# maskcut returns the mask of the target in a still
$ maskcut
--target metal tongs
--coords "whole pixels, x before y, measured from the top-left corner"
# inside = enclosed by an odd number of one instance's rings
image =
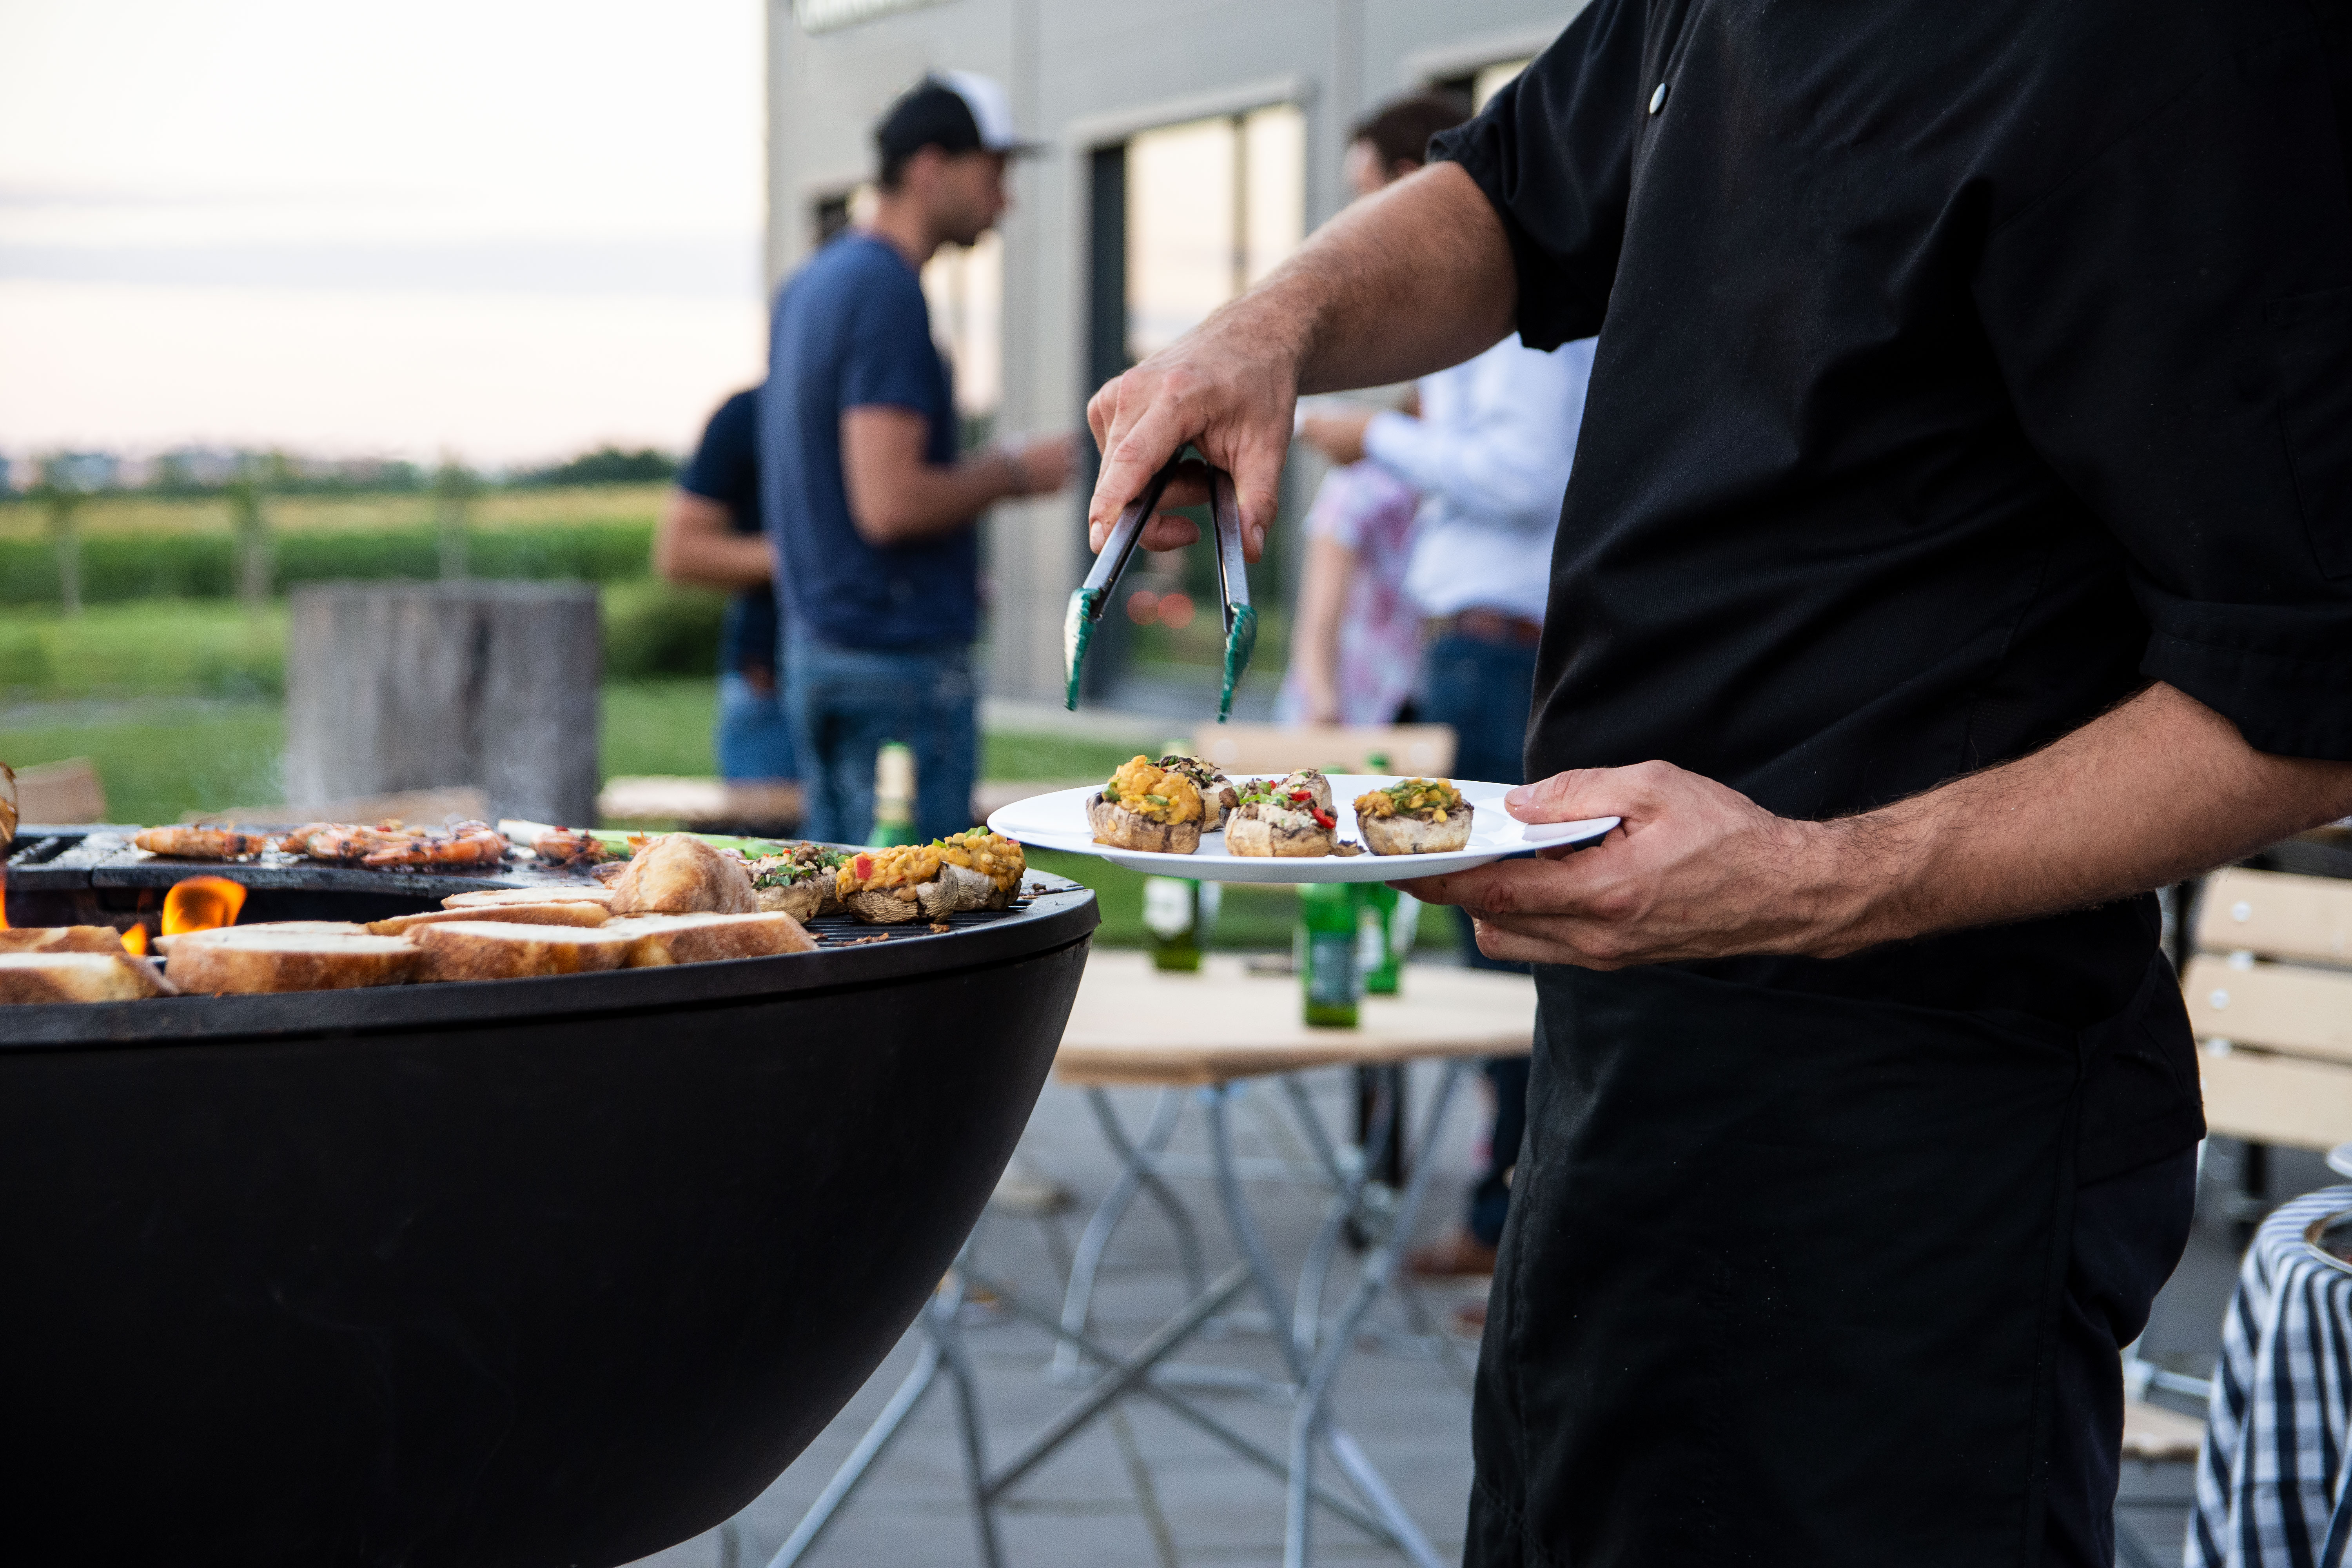
[[[1096,624],[1100,621],[1137,548],[1141,532],[1181,462],[1181,451],[1157,472],[1113,525],[1105,545],[1082,585],[1071,595],[1064,631],[1066,679],[1066,709],[1076,708],[1084,658]],[[1232,479],[1226,471],[1212,467],[1208,468],[1225,636],[1218,722],[1228,720],[1237,684],[1251,661],[1257,635],[1257,619],[1249,600],[1238,502]]]

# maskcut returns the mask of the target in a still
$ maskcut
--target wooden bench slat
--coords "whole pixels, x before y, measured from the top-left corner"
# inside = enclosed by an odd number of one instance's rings
[[[2183,989],[2192,1026],[2200,1038],[2219,1037],[2292,1054],[2352,1063],[2352,974],[2268,963],[2236,969],[2222,960],[2201,956],[2191,963]]]
[[[2225,1056],[2200,1052],[2204,1111],[2210,1132],[2257,1142],[2324,1152],[2352,1139],[2352,1069],[2330,1063],[2234,1049]]]
[[[2352,880],[2229,868],[2214,875],[2207,882],[2200,902],[2195,938],[2200,950],[2217,952],[2250,951],[2261,955],[2352,965]]]

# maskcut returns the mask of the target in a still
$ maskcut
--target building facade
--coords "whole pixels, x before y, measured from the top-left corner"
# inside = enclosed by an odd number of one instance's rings
[[[1564,27],[1583,0],[769,0],[767,273],[771,292],[850,211],[873,166],[870,128],[892,98],[930,68],[976,69],[1005,83],[1023,132],[1051,146],[1017,168],[1012,211],[994,241],[938,260],[925,279],[938,327],[954,356],[964,413],[1001,432],[1083,429],[1085,401],[1097,385],[1263,274],[1343,203],[1339,167],[1347,128],[1369,107],[1401,92],[1440,86],[1479,100]],[[988,530],[990,689],[1009,696],[1059,698],[1063,605],[1087,567],[1083,496],[999,507]],[[1265,603],[1288,584],[1254,581],[1254,595]]]

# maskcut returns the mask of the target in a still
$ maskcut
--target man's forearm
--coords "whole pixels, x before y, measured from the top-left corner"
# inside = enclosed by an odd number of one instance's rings
[[[1837,957],[1884,942],[2047,914],[2128,896],[2193,874],[2352,810],[2352,763],[2291,759],[2255,752],[2226,719],[2174,689],[2158,684],[2039,752],[1866,814],[1822,823],[1779,817],[1724,784],[1664,763],[1563,773],[1510,792],[1507,809],[1526,822],[1556,822],[1619,816],[1623,826],[1595,849],[1560,858],[1512,860],[1404,885],[1427,901],[1460,904],[1480,919],[1480,946],[1494,958],[1603,968],[1767,952]]]
[[[1238,331],[1265,331],[1294,353],[1301,395],[1394,384],[1463,362],[1490,346],[1512,329],[1517,284],[1507,237],[1490,202],[1458,164],[1438,163],[1344,210],[1249,294],[1225,307]]]
[[[1874,812],[1818,826],[1844,892],[1845,919],[1818,951],[1832,955],[1890,940],[2025,917],[2113,900],[2181,879],[2352,810],[2352,764],[2283,757],[2253,751],[2225,717],[2161,683],[2038,752]]]
[[[903,470],[883,498],[856,515],[861,531],[877,544],[906,543],[947,533],[967,525],[988,507],[1018,492],[1017,474],[1004,455],[991,449],[962,459],[951,466],[917,465]]]

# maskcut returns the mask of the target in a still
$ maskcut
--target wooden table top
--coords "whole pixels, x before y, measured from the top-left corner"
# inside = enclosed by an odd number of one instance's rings
[[[1057,1055],[1055,1073],[1064,1082],[1083,1085],[1194,1086],[1329,1065],[1376,1065],[1431,1057],[1524,1055],[1531,1050],[1537,1000],[1531,979],[1519,975],[1436,965],[1408,965],[1399,996],[1366,996],[1356,1030],[1309,1026],[1302,1021],[1302,984],[1297,975],[1250,975],[1237,954],[1209,954],[1197,973],[1157,972],[1142,952],[1096,950],[1091,956]]]

